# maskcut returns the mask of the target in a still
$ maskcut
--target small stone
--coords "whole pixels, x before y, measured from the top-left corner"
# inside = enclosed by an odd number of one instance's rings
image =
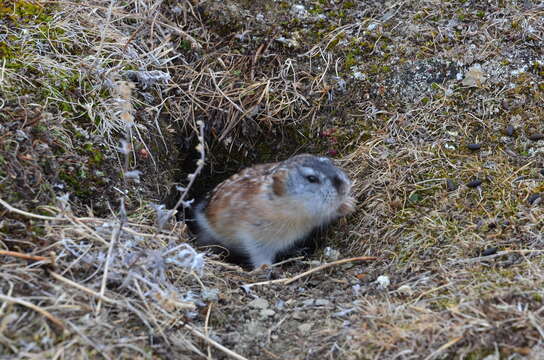
[[[508,125],[505,129],[504,134],[510,137],[512,137],[514,135],[514,131],[515,131],[514,127],[512,125]]]
[[[297,312],[294,312],[292,316],[293,318],[293,319],[297,320],[301,320],[305,319],[304,313],[300,311],[295,311]]]
[[[500,360],[500,356],[497,354],[490,354],[492,355],[488,355],[481,360]]]
[[[266,318],[269,317],[274,316],[276,312],[274,310],[270,309],[264,309],[260,311],[260,315],[262,318]]]
[[[474,87],[481,87],[483,83],[485,83],[487,76],[480,64],[475,64],[470,67],[466,73],[462,82],[463,86]]]
[[[383,289],[387,289],[387,288],[390,284],[390,280],[388,276],[384,275],[380,275],[376,280],[376,284],[377,283],[379,288]]]
[[[248,306],[252,308],[259,309],[266,309],[270,306],[269,305],[268,301],[262,298],[257,298],[248,303]]]
[[[541,195],[542,194],[533,194],[528,197],[528,202],[531,206],[532,205],[538,201],[540,199]]]
[[[219,290],[214,288],[210,289],[206,289],[201,292],[202,299],[205,301],[218,301],[219,297]]]
[[[447,191],[455,191],[458,187],[457,183],[456,183],[452,180],[451,179],[447,179],[446,181],[446,185]]]
[[[334,261],[339,259],[340,257],[340,252],[330,247],[326,247],[324,250],[324,256],[329,260],[330,260]]]
[[[467,144],[468,149],[473,150],[471,151],[479,150],[481,148],[481,144],[477,143]]]
[[[284,301],[280,299],[281,300],[277,300],[275,304],[275,308],[279,310],[282,310],[286,305],[285,301]]]
[[[540,174],[544,176],[544,169],[541,169],[540,172]]]
[[[310,331],[313,325],[313,323],[305,323],[298,326],[298,329],[301,334],[308,334]]]
[[[333,317],[342,317],[347,315],[357,310],[354,307],[352,308],[344,309],[339,311],[332,314]]]
[[[492,248],[488,248],[482,251],[481,256],[488,256],[492,255],[496,253],[498,249],[497,247],[490,247]]]
[[[330,301],[326,299],[316,299],[315,301],[315,305],[318,306],[326,306],[330,305]]]
[[[384,141],[387,144],[392,145],[396,143],[396,139],[391,137],[387,137],[389,138],[385,138]]]
[[[288,299],[285,303],[286,306],[291,307],[295,305],[296,305],[297,301],[294,299]]]
[[[266,333],[267,329],[263,326],[263,321],[251,320],[250,322],[245,325],[245,332],[249,333],[255,336],[259,336],[261,334]]]
[[[528,136],[529,140],[534,141],[538,141],[544,139],[544,134],[540,133],[535,133]]]
[[[475,188],[481,185],[483,181],[479,179],[475,179],[466,184],[467,187],[471,188]]]
[[[401,286],[396,290],[400,293],[407,296],[411,296],[413,293],[413,292],[412,288],[408,285],[405,285],[407,284]]]

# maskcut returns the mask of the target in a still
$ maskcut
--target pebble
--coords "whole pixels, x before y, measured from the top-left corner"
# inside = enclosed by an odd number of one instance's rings
[[[330,305],[330,301],[326,299],[316,299],[315,301],[315,305],[318,306],[326,306]]]
[[[355,307],[351,307],[353,308],[344,309],[339,311],[332,314],[333,317],[342,317],[347,315],[357,310]]]
[[[535,133],[528,136],[529,140],[534,141],[538,141],[544,139],[544,134],[540,133]]]
[[[505,134],[510,137],[512,137],[514,134],[514,130],[515,130],[513,126],[512,125],[508,125],[505,130]]]
[[[380,275],[376,280],[376,282],[378,286],[378,288],[383,289],[387,289],[390,284],[390,280],[388,276],[384,275]]]
[[[268,301],[262,298],[257,298],[248,303],[248,306],[252,308],[261,309],[265,309],[269,308],[269,304]]]
[[[293,313],[292,318],[296,320],[304,320],[305,318],[304,313],[300,311],[297,311]]]
[[[260,311],[260,315],[262,318],[266,318],[269,317],[274,316],[276,312],[274,310],[270,309],[264,309]]]
[[[408,285],[401,285],[397,290],[398,292],[407,296],[411,296],[413,293],[413,292],[412,288]]]
[[[533,194],[528,197],[528,203],[532,205],[534,203],[541,197],[541,194]]]
[[[447,191],[455,191],[458,187],[457,183],[456,183],[452,180],[451,179],[447,179],[446,181],[446,185]]]
[[[301,334],[308,334],[310,331],[313,325],[313,323],[305,323],[298,326],[298,329]]]
[[[540,172],[540,174],[544,176],[544,169],[541,169]]]
[[[492,248],[488,248],[482,251],[481,256],[488,256],[492,255],[496,253],[498,249],[497,247],[490,247]]]
[[[307,299],[309,300],[304,300],[302,304],[304,305],[302,306],[325,306],[330,305],[330,301],[326,299]]]
[[[467,147],[471,150],[473,151],[478,150],[481,148],[481,144],[477,143],[471,143],[473,144],[468,144]]]
[[[334,249],[330,247],[326,247],[324,250],[324,256],[329,260],[330,260],[334,261],[339,259],[341,254],[340,253],[339,251]]]
[[[475,188],[481,185],[483,181],[479,179],[475,179],[466,184],[467,187],[471,188]]]

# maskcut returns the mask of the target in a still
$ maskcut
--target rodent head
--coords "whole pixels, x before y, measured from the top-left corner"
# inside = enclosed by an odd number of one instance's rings
[[[279,196],[287,196],[304,206],[306,210],[317,222],[321,223],[330,220],[336,216],[338,208],[342,205],[349,195],[351,187],[351,182],[345,173],[334,165],[330,159],[326,157],[320,157],[307,154],[302,154],[293,157],[279,164],[277,168],[273,170],[273,189],[275,194]]]

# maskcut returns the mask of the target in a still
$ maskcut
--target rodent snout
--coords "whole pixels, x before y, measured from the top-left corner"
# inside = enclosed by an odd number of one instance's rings
[[[332,180],[333,185],[337,191],[340,195],[345,195],[349,190],[349,180],[348,180],[344,177],[338,176],[340,175],[335,175]]]

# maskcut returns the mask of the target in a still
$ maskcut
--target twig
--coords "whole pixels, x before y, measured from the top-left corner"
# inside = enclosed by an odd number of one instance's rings
[[[47,216],[39,215],[24,211],[16,208],[12,206],[11,205],[0,198],[0,204],[4,206],[9,212],[13,212],[28,217],[45,220],[60,221],[66,221],[66,219],[64,218],[60,218]]]
[[[499,257],[509,254],[513,253],[517,253],[522,255],[532,253],[544,253],[544,250],[534,249],[522,249],[518,250],[509,250],[501,251],[495,254],[486,256],[474,257],[476,258],[463,259],[450,262],[450,264],[454,264],[473,263],[488,260]]]
[[[68,216],[67,219],[74,225],[79,225],[79,227],[83,227],[85,230],[102,244],[108,246],[108,242],[100,235],[93,229],[82,222],[77,218],[72,216]],[[79,228],[78,230],[75,231],[79,231]],[[110,221],[112,220],[107,220]]]
[[[260,349],[275,359],[282,359],[277,355],[275,354],[263,347]]]
[[[454,345],[458,342],[463,339],[463,336],[459,336],[451,340],[432,353],[427,357],[426,356],[425,360],[429,360],[433,358],[448,348]]]
[[[48,261],[49,263],[53,263],[53,260],[47,257],[32,255],[11,251],[0,250],[0,255],[17,257],[20,258],[28,260],[39,261]]]
[[[544,338],[544,331],[540,325],[542,323],[535,318],[534,313],[529,312],[528,317],[532,325],[535,327],[542,338],[543,340]]]
[[[245,115],[246,111],[245,111],[225,94],[220,88],[215,78],[215,76],[211,69],[208,69],[212,80],[214,85],[215,85],[216,90],[229,102],[242,114]]]
[[[227,348],[210,338],[206,336],[196,329],[187,324],[184,324],[184,327],[191,331],[194,335],[198,337],[229,356],[235,359],[240,360],[248,360],[248,359]]]
[[[213,303],[211,301],[208,306],[207,315],[206,313],[204,332],[205,330],[205,336],[208,337],[209,337],[209,331],[208,329],[212,306]],[[208,359],[212,360],[211,349],[210,345],[209,343],[207,349],[208,355]]]
[[[71,216],[57,217],[53,217],[35,214],[18,209],[12,206],[0,198],[0,204],[4,206],[9,212],[13,212],[27,217],[32,218],[43,220],[60,221],[68,221],[72,223],[72,224],[76,223],[83,227],[97,238],[102,244],[107,245],[108,243],[99,235],[92,229],[86,225],[82,223],[80,219]],[[102,219],[94,219],[94,221],[109,221]],[[93,218],[81,218],[87,221]]]
[[[290,258],[274,264],[273,263],[272,267],[276,267],[287,263],[297,261],[305,258],[303,257],[305,256],[297,256],[299,257]]]
[[[14,298],[6,295],[0,294],[0,300],[7,302],[21,305],[33,310],[39,313],[48,319],[53,323],[64,331],[65,327],[62,321],[47,311],[43,309],[36,305],[21,299]]]
[[[278,279],[260,282],[247,284],[242,285],[242,287],[246,290],[250,289],[252,287],[256,286],[273,284],[278,283],[285,283],[285,282],[290,279],[284,278],[280,279]]]
[[[88,288],[71,280],[66,278],[59,274],[52,271],[48,272],[52,277],[69,285],[89,294],[98,298],[105,302],[113,304],[117,304],[117,301],[100,294],[91,289]]]
[[[292,278],[287,280],[284,284],[287,285],[301,278],[309,275],[316,272],[338,265],[351,262],[360,261],[373,261],[377,259],[377,257],[360,256],[362,257],[356,257],[338,260],[330,263],[324,264],[315,268],[311,269]]]
[[[248,289],[254,286],[272,284],[277,283],[281,283],[285,285],[291,284],[292,282],[316,272],[338,265],[351,262],[360,261],[372,261],[377,259],[377,257],[360,256],[362,257],[356,257],[343,259],[321,265],[317,267],[290,278],[277,279],[273,280],[260,282],[256,283],[246,284],[242,286],[246,289]]]
[[[188,176],[189,182],[185,188],[186,190],[184,191],[175,205],[173,209],[178,209],[180,205],[184,202],[186,195],[187,197],[188,192],[195,180],[197,176],[202,170],[204,166],[205,162],[205,151],[204,134],[204,130],[205,124],[201,121],[197,121],[197,125],[199,125],[199,135],[198,139],[200,144],[196,147],[200,154],[200,158],[197,162],[197,169],[193,173]]]
[[[124,216],[120,216],[120,221],[118,230],[112,232],[108,251],[104,268],[104,272],[100,292],[100,297],[97,306],[96,313],[98,314],[100,311],[102,302],[101,301],[104,296],[107,280],[109,268],[113,251],[115,244],[119,238],[122,231],[124,220]]]

